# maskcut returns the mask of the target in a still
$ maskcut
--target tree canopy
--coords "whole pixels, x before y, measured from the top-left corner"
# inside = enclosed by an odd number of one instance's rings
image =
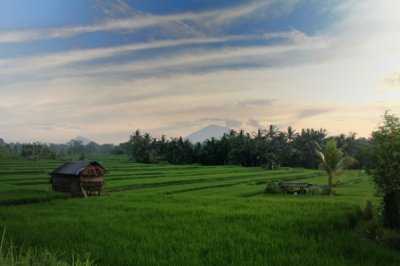
[[[321,161],[320,168],[325,171],[328,177],[328,194],[332,195],[332,179],[336,176],[341,174],[344,170],[346,168],[350,166],[355,163],[355,159],[350,156],[345,156],[341,149],[337,147],[337,141],[332,139],[327,142],[323,151],[317,150],[316,152],[319,157]]]
[[[127,153],[131,154],[133,161],[144,163],[152,163],[165,162],[175,164],[184,164],[197,163],[207,165],[241,165],[247,167],[254,167],[259,166],[270,169],[274,169],[282,166],[291,167],[318,168],[319,162],[315,151],[316,145],[323,146],[331,139],[335,140],[341,152],[346,153],[365,164],[365,153],[370,144],[368,139],[357,139],[353,134],[327,138],[326,129],[304,129],[298,134],[291,126],[284,130],[280,130],[275,126],[271,126],[267,129],[261,129],[253,133],[231,130],[219,139],[214,138],[208,139],[202,143],[192,143],[182,137],[167,139],[163,136],[159,138],[154,137],[147,133],[142,133],[138,129],[132,134],[129,141],[120,145],[121,149],[126,149]],[[360,163],[357,167],[363,167]]]
[[[384,225],[390,228],[400,228],[400,119],[394,115],[386,111],[384,115],[383,124],[372,134],[373,140],[373,150],[374,174],[373,172],[374,181],[378,189],[383,194],[382,208],[383,206],[383,219]]]

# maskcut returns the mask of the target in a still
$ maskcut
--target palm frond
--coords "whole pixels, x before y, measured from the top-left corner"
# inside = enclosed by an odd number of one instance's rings
[[[323,162],[325,162],[325,158],[324,154],[320,151],[317,151],[316,149],[316,153],[318,156],[322,161]]]

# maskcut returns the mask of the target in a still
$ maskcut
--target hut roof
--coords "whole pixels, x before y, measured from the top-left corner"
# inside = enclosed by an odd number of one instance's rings
[[[280,185],[282,187],[308,187],[312,185],[313,184],[307,183],[293,183],[285,182],[281,182]]]
[[[52,171],[50,175],[60,174],[61,175],[73,175],[78,176],[80,172],[86,168],[88,166],[96,166],[100,167],[105,170],[105,168],[95,161],[92,161],[87,160],[83,161],[72,161],[68,162]]]

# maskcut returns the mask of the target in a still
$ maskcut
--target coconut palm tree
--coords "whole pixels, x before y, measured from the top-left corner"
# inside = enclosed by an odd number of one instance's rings
[[[320,169],[324,170],[328,177],[328,194],[332,195],[332,179],[336,176],[342,174],[345,168],[351,166],[356,161],[353,157],[345,156],[340,148],[337,148],[337,144],[336,140],[329,140],[326,145],[324,151],[316,150],[316,152],[321,161],[320,165]]]
[[[295,130],[290,126],[289,125],[286,132],[284,132],[286,139],[288,143],[292,143],[293,142],[295,138],[299,136],[299,134],[295,132]]]

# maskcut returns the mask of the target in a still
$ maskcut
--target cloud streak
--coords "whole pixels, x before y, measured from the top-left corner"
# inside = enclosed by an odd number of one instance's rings
[[[384,79],[383,83],[389,87],[392,88],[396,88],[396,89],[400,88],[400,72],[398,73],[394,73],[388,77]]]
[[[249,118],[251,119],[248,119],[247,124],[253,128],[255,129],[266,128],[264,127],[263,127],[260,122],[260,121],[257,120],[253,118]]]
[[[127,30],[131,32],[137,30],[157,26],[165,25],[166,23],[183,21],[204,22],[206,21],[210,24],[215,25],[225,24],[233,20],[240,18],[269,7],[273,1],[264,1],[260,2],[254,2],[234,7],[217,10],[194,13],[190,12],[186,13],[166,15],[150,15],[130,18],[118,19],[110,19],[97,24],[72,26],[68,27],[41,29],[33,29],[21,31],[12,31],[0,33],[0,43],[15,43],[28,42],[49,39],[58,39],[74,37],[81,34],[94,32]]]
[[[306,108],[306,109],[299,111],[301,112],[297,115],[297,119],[303,119],[316,116],[330,111],[332,110],[329,108]]]
[[[80,73],[93,74],[116,73],[130,73],[133,71],[145,71],[164,70],[182,66],[188,67],[219,66],[238,64],[267,64],[273,62],[276,64],[283,61],[282,58],[287,58],[292,65],[297,53],[306,52],[313,52],[314,54],[319,50],[328,48],[324,43],[311,43],[313,44],[289,45],[263,46],[242,47],[240,48],[208,49],[204,51],[198,51],[182,53],[177,55],[167,56],[145,60],[130,62],[122,64],[114,64],[103,66],[98,66],[88,69],[86,68],[79,71]],[[298,57],[299,60],[304,57]]]
[[[244,40],[248,41],[254,39],[259,39],[260,36],[253,35],[246,35],[242,36],[237,36],[212,37],[204,38],[195,38],[171,40],[157,41],[142,43],[110,47],[81,50],[37,55],[19,58],[6,59],[0,60],[0,74],[15,73],[24,73],[30,71],[36,71],[44,69],[52,69],[55,67],[98,59],[117,56],[125,53],[151,49],[165,48],[177,46],[181,46],[201,44],[226,43],[227,42]],[[295,30],[293,30],[289,32],[268,33],[261,37],[264,39],[278,39],[298,42],[298,35],[308,44],[312,38]],[[198,57],[204,58],[203,54]],[[255,52],[261,50],[256,48]],[[227,52],[229,49],[225,49]],[[215,53],[220,54],[220,52]]]

